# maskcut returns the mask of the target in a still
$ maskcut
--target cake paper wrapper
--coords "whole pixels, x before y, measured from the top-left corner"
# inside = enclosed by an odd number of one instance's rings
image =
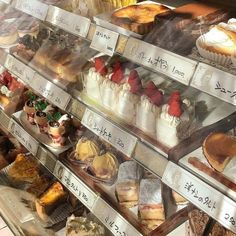
[[[209,50],[204,49],[201,45],[204,41],[204,34],[197,39],[196,44],[198,50],[201,56],[205,58],[215,62],[219,64],[224,66],[228,65],[232,63],[231,58],[230,56],[227,56],[220,54],[208,51]]]
[[[139,204],[139,205],[162,204],[162,190],[161,181],[157,179],[142,179],[140,185]]]
[[[133,161],[126,161],[120,165],[118,174],[118,178],[117,182],[125,182],[130,180],[134,180],[137,181],[141,179],[143,175],[143,168],[135,162]]]

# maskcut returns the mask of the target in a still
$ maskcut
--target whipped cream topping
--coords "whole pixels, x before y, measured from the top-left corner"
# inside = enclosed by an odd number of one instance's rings
[[[154,113],[158,112],[160,108],[154,104],[151,103],[149,99],[146,95],[142,95],[141,98],[140,102],[140,106],[144,109],[148,111],[150,111]]]
[[[97,83],[102,83],[102,81],[108,76],[103,76],[99,73],[96,71],[95,67],[91,67],[89,70],[88,77],[94,79],[92,80],[99,82]]]
[[[181,122],[180,118],[173,116],[168,113],[169,106],[170,105],[166,104],[162,106],[160,118],[164,120],[171,126],[172,126],[176,128],[180,123]]]
[[[58,121],[61,125],[63,121],[67,121],[71,119],[70,118],[68,114],[63,114],[65,115],[62,115],[60,119]]]
[[[226,30],[231,31],[235,33],[236,33],[236,23],[234,24],[227,24],[222,22],[218,24],[219,26]]]
[[[223,31],[218,29],[217,27],[213,27],[209,32],[204,35],[204,43],[208,46],[215,46],[216,44],[219,45],[219,44],[223,47],[231,47],[235,46],[235,44],[228,35],[223,32]]]
[[[236,24],[236,18],[232,18],[228,20],[228,24]]]
[[[7,88],[7,86],[3,85],[0,90],[2,94],[6,95],[8,97],[12,97],[14,93]]]

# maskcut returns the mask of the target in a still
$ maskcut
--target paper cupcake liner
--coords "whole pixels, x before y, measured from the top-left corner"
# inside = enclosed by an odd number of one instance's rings
[[[236,54],[235,54],[231,56],[231,60],[233,64],[233,67],[236,68]]]
[[[231,57],[229,56],[227,56],[213,52],[210,51],[205,49],[200,45],[203,43],[204,43],[204,36],[201,36],[197,39],[196,44],[196,45],[201,56],[205,58],[215,62],[221,65],[225,66],[231,64]]]

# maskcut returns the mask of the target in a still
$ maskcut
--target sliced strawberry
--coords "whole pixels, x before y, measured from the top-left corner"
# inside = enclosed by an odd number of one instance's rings
[[[103,59],[101,58],[95,58],[95,67],[96,71],[102,75],[103,76],[105,76],[108,72],[108,70],[106,66],[105,67],[105,63]]]
[[[123,68],[119,68],[117,71],[112,74],[111,79],[112,81],[118,84],[120,84],[124,78],[124,73],[122,69]]]
[[[152,103],[158,106],[160,106],[163,102],[163,93],[161,91],[157,90],[149,97],[151,102]]]
[[[8,85],[8,89],[11,91],[15,91],[15,90],[23,87],[23,85],[15,79],[12,79],[11,83]]]
[[[0,79],[1,83],[7,86],[8,86],[9,82],[10,84],[12,80],[12,78],[11,74],[7,71],[4,71],[0,77]]]
[[[169,104],[168,114],[172,116],[179,117],[180,117],[182,113],[181,104],[179,101],[174,100],[170,103],[172,104]]]

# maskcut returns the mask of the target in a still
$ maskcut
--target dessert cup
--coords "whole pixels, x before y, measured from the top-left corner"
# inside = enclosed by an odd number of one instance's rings
[[[38,128],[39,128],[39,132],[42,133],[47,133],[48,122],[47,121],[47,115],[46,113],[41,111],[37,111],[35,115],[35,122]]]
[[[35,125],[35,119],[34,121],[35,114],[36,110],[35,112],[34,102],[31,100],[27,100],[23,109],[26,112],[28,121],[31,123],[29,124]]]
[[[63,146],[65,144],[66,140],[65,136],[64,138],[65,131],[65,127],[60,125],[60,123],[56,121],[49,121],[48,124],[48,133],[54,144],[57,144]]]

